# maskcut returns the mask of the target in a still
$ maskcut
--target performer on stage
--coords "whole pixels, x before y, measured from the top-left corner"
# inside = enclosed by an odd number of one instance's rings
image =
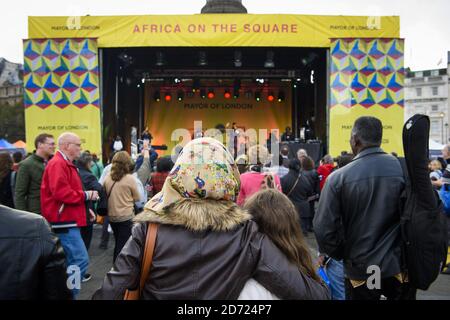
[[[282,142],[289,141],[294,141],[294,134],[292,132],[290,127],[286,127],[285,132],[282,134],[281,139]]]
[[[313,127],[312,123],[312,119],[306,121],[305,132],[305,139],[306,141],[311,140],[315,140],[316,138],[316,136]]]
[[[233,122],[231,127],[232,131],[229,137],[228,148],[228,149],[235,159],[237,157],[238,145],[238,138],[240,134],[240,132],[238,129],[236,122]],[[225,128],[229,128],[229,123],[227,123]],[[232,150],[231,147],[231,146],[233,146]]]
[[[147,140],[149,144],[150,145],[153,138],[150,132],[149,131],[148,127],[147,126],[143,132],[142,131],[141,138],[143,140]]]

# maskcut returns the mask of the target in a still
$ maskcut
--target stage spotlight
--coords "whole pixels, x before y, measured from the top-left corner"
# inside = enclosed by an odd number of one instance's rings
[[[193,87],[192,92],[195,92],[199,90],[200,88],[200,80],[198,78],[194,78],[193,81]]]
[[[236,51],[234,51],[234,66],[237,67],[242,67],[242,52],[238,50]]]
[[[213,99],[215,96],[214,90],[212,89],[210,89],[207,95],[207,96],[209,99]]]
[[[261,98],[261,93],[259,92],[255,92],[254,97],[255,95],[255,100],[259,102]]]
[[[274,58],[274,52],[270,50],[271,51],[267,51],[266,56],[266,60],[264,64],[264,67],[267,68],[273,68],[275,67]]]
[[[260,84],[264,84],[265,80],[262,78],[256,78],[256,82]]]
[[[283,91],[279,91],[278,96],[278,102],[281,102],[285,100],[285,95]]]
[[[144,85],[145,82],[145,78],[142,78],[141,81]]]
[[[235,92],[239,92],[239,91],[241,87],[241,80],[239,79],[235,79],[233,85],[233,91]]]
[[[224,98],[226,99],[230,99],[231,98],[231,94],[227,89],[224,93]]]
[[[181,79],[177,78],[174,78],[174,83],[176,84],[181,83]]]
[[[157,51],[156,54],[156,61],[155,65],[160,67],[165,65],[166,64],[165,61],[164,53],[161,51]]]
[[[167,102],[170,102],[172,98],[170,93],[166,93],[164,99],[165,97],[165,101]]]
[[[154,94],[154,100],[157,102],[161,101],[160,100],[160,93],[159,91],[155,91]]]
[[[275,98],[273,94],[274,93],[269,93],[267,97],[267,99],[269,102],[273,102]]]
[[[206,93],[205,89],[200,89],[200,97],[203,99],[207,98],[206,97]]]
[[[198,66],[204,66],[208,65],[207,59],[207,55],[205,51],[199,51],[198,56],[199,60],[198,61]]]
[[[177,99],[178,101],[182,101],[184,98],[184,92],[181,90],[179,90],[177,94]]]
[[[123,52],[121,53],[120,53],[118,57],[123,61],[125,61],[129,59],[129,57],[127,53]]]
[[[126,68],[133,64],[133,57],[126,53],[127,52],[123,52],[119,54],[118,57],[121,61],[121,67]]]
[[[241,86],[241,80],[239,79],[235,79],[233,85],[233,96],[235,99],[239,98],[239,93]]]
[[[303,57],[301,61],[303,65],[304,66],[311,65],[318,56],[316,53],[311,52],[307,57]]]

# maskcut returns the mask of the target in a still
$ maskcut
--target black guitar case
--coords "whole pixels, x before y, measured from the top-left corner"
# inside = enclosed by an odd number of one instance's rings
[[[418,114],[408,119],[403,128],[403,143],[405,159],[400,159],[406,178],[406,186],[401,198],[402,199],[401,228],[403,243],[403,255],[404,267],[407,271],[410,284],[417,289],[427,290],[437,277],[442,269],[447,257],[447,221],[444,215],[442,203],[437,192],[433,189],[428,171],[429,137],[430,121],[428,116]]]
[[[429,139],[430,121],[428,116],[424,115],[416,114],[407,121],[403,128],[403,143],[404,153],[408,174],[412,189],[416,194],[419,201],[425,206],[429,208],[436,208],[439,203],[439,199],[437,199],[430,180],[428,167],[429,157]]]

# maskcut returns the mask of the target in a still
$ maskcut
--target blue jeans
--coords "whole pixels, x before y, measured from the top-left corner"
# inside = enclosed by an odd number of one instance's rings
[[[332,300],[345,300],[345,284],[344,279],[343,262],[332,259],[330,259],[326,266],[326,270],[330,283],[330,288],[331,292]]]
[[[89,264],[89,257],[84,243],[80,233],[80,228],[68,228],[66,233],[60,232],[56,233],[61,242],[63,248],[66,256],[66,262],[68,269],[68,271],[72,271],[68,273],[69,278],[67,283],[71,282],[71,278],[74,274],[71,269],[73,266],[77,266],[80,271],[79,278],[76,274],[74,278],[75,283],[75,287],[71,288],[74,299],[75,299],[79,292],[79,288],[81,285],[81,280],[86,272]]]

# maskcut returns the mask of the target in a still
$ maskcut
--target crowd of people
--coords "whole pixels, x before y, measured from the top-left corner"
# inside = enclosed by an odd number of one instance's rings
[[[405,183],[401,167],[395,156],[381,150],[382,122],[374,117],[361,117],[355,121],[350,141],[351,153],[343,151],[336,159],[326,154],[317,164],[302,148],[293,156],[285,144],[280,143],[279,154],[273,155],[265,145],[254,145],[235,159],[226,147],[213,138],[201,137],[193,140],[179,150],[175,163],[168,157],[159,157],[149,144],[151,136],[147,128],[138,159],[134,162],[119,142],[105,167],[97,155],[82,150],[81,139],[75,134],[67,132],[56,138],[44,133],[35,138],[35,153],[22,160],[13,158],[7,153],[0,153],[0,233],[12,240],[0,244],[4,252],[0,275],[0,287],[10,286],[11,290],[0,290],[0,299],[77,299],[82,282],[89,281],[89,252],[94,224],[103,223],[100,248],[107,249],[110,230],[114,236],[113,268],[106,275],[102,286],[95,293],[92,299],[123,299],[126,290],[137,287],[140,281],[140,273],[149,225],[157,224],[157,236],[151,268],[141,292],[141,299],[415,299],[416,291],[408,282],[407,272],[401,264],[401,244],[399,230],[399,199]],[[450,146],[445,146],[442,159],[430,161],[430,180],[437,190],[450,181]],[[374,290],[367,287],[367,268],[376,264],[381,270],[381,288]],[[306,237],[316,239],[320,252],[318,257],[312,256]],[[10,275],[16,272],[22,274],[23,280],[19,285]],[[30,252],[21,265],[13,262],[26,252]],[[292,134],[289,128],[281,140],[289,140]],[[71,287],[67,285],[73,275],[78,277]],[[319,267],[327,272],[325,279],[318,271]]]

